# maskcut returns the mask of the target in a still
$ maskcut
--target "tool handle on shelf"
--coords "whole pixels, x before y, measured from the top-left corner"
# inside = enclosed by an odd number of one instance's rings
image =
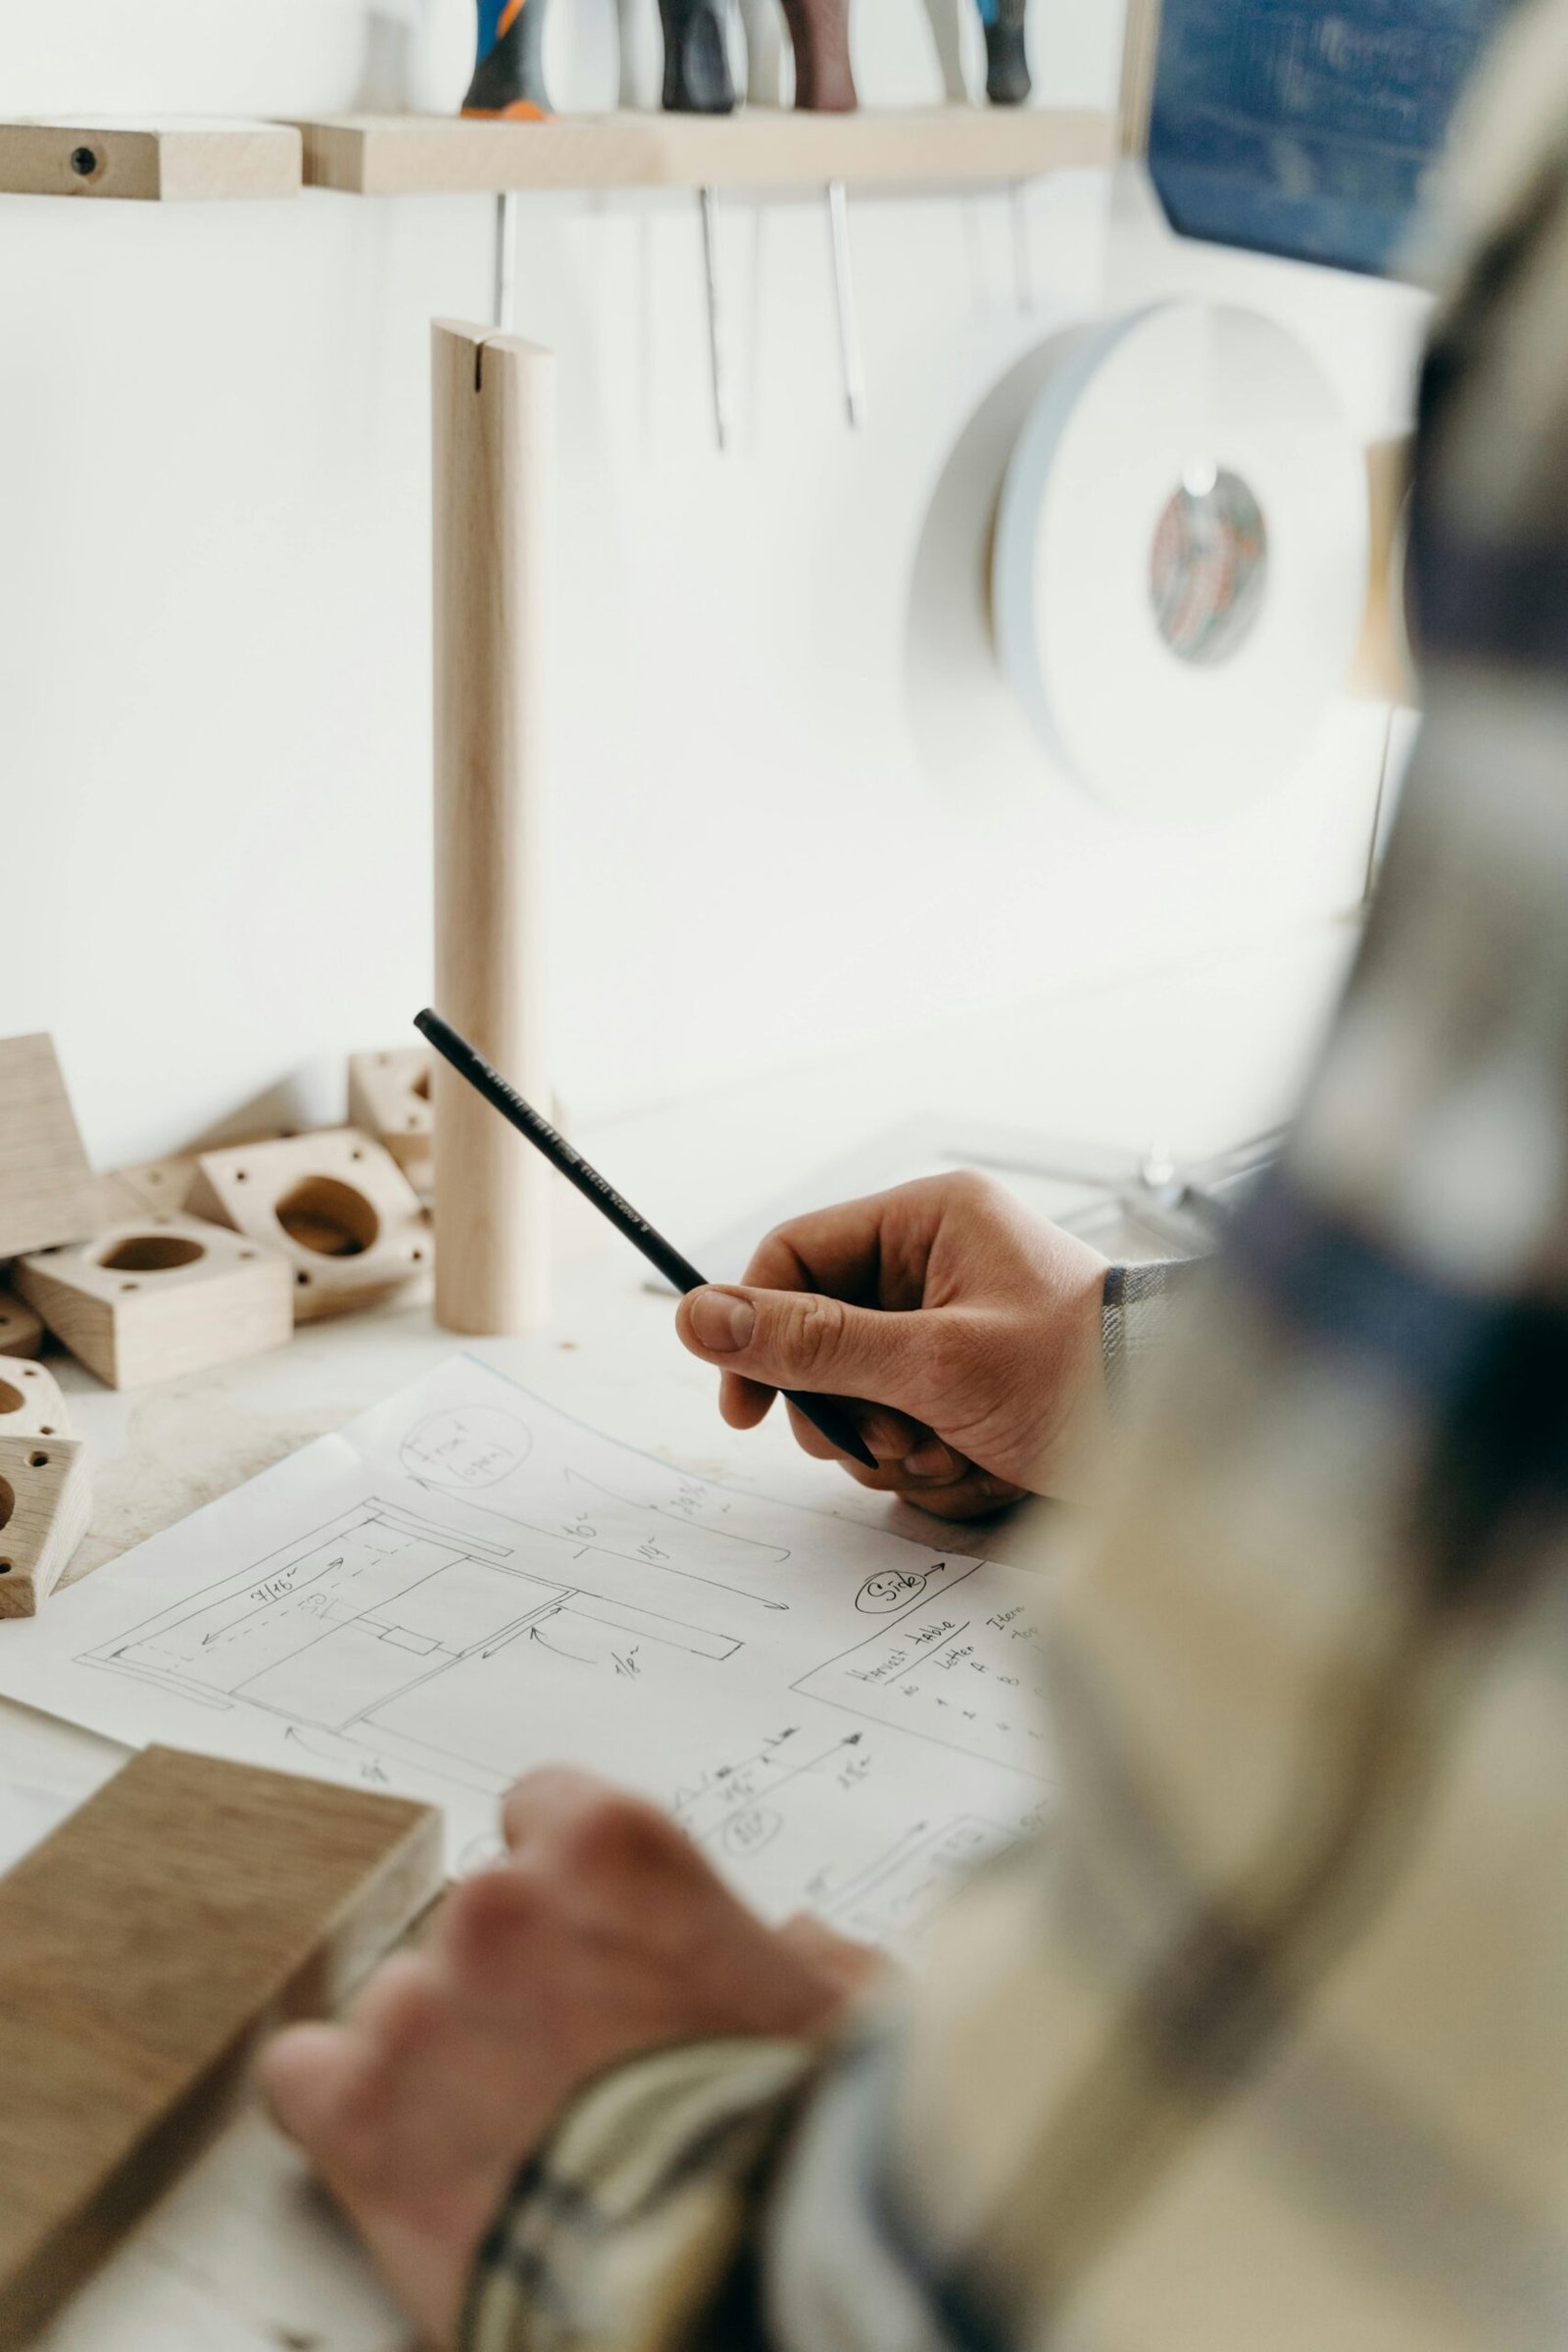
[[[795,56],[795,106],[803,111],[851,112],[858,106],[849,45],[849,0],[783,0],[783,9]]]
[[[736,96],[726,42],[724,0],[659,0],[664,38],[663,107],[666,111],[706,114],[727,114],[734,110]]]
[[[987,98],[994,105],[1014,106],[1026,104],[1032,87],[1026,45],[1027,0],[980,0],[980,11],[985,36],[987,56]]]
[[[463,115],[493,119],[539,120],[552,113],[543,75],[543,30],[546,0],[478,0],[478,42],[475,69],[462,108]]]

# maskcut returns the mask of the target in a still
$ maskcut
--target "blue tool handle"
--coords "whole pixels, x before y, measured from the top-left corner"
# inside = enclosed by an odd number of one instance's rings
[[[476,66],[462,109],[463,115],[489,119],[539,120],[552,113],[543,74],[543,34],[546,0],[478,0]]]

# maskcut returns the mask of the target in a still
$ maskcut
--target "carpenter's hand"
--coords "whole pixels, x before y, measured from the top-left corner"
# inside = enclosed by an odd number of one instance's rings
[[[804,1919],[771,1931],[733,1897],[679,1830],[658,1812],[572,1770],[534,1773],[512,1791],[503,1810],[511,1860],[463,1883],[446,1901],[426,1949],[392,1957],[371,1979],[343,2024],[292,2027],[264,2055],[261,2080],[279,2122],[314,2161],[432,2347],[452,2345],[471,2261],[516,2172],[571,2093],[612,2063],[661,2044],[730,2034],[811,2036],[823,2032],[879,1964],[877,1955]]]
[[[791,1220],[766,1238],[751,1260],[744,1286],[708,1287],[683,1298],[676,1328],[690,1350],[722,1370],[720,1408],[731,1427],[755,1427],[780,1388],[824,1393],[885,1408],[859,1417],[862,1434],[880,1465],[875,1474],[842,1455],[794,1411],[794,1432],[806,1451],[841,1462],[862,1485],[894,1493],[945,1518],[980,1516],[1028,1492],[1072,1494],[1103,1421],[1104,1396],[1100,1335],[1102,1288],[1107,1260],[1086,1244],[1029,1215],[1003,1187],[974,1174],[917,1180],[887,1193]]]

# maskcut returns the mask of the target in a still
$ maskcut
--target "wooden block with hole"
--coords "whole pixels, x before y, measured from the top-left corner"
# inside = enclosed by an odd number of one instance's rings
[[[28,1357],[37,1355],[43,1343],[44,1327],[41,1317],[7,1284],[0,1281],[0,1353],[13,1357]]]
[[[0,2348],[25,2344],[132,2224],[193,2160],[243,2095],[254,2050],[275,2025],[334,2009],[441,1889],[440,1814],[394,1797],[150,1746],[0,1880]]]
[[[356,1054],[349,1058],[349,1107],[351,1123],[377,1139],[397,1162],[417,1194],[427,1200],[433,1189],[432,1053],[423,1047]]]
[[[428,1273],[434,1251],[428,1214],[391,1155],[363,1130],[344,1128],[201,1155],[190,1203],[194,1212],[225,1222],[242,1235],[285,1250],[294,1270],[294,1314],[301,1322],[376,1304]]]
[[[15,1278],[24,1295],[65,1346],[111,1387],[123,1390],[176,1377],[284,1345],[293,1332],[291,1272],[281,1252],[199,1217],[149,1212],[137,1219],[113,1225],[88,1243],[38,1252],[19,1261]]]
[[[31,1616],[53,1589],[86,1532],[91,1512],[91,1486],[85,1446],[72,1439],[0,1435],[0,1618]]]
[[[38,1362],[0,1354],[0,1436],[69,1437],[73,1434],[67,1403],[53,1375]]]

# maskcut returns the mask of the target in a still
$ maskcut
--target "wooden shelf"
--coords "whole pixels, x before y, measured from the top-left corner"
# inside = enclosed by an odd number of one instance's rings
[[[819,187],[826,182],[917,186],[1001,184],[1066,168],[1107,165],[1116,157],[1116,119],[1095,110],[972,108],[954,106],[913,112],[866,110],[841,117],[749,108],[727,118],[622,113],[602,117],[560,117],[544,122],[489,122],[438,117],[341,116],[301,122],[307,183],[362,195],[601,188],[701,187],[759,188]]]
[[[299,132],[290,125],[261,122],[186,120],[164,123],[97,122],[85,121],[0,122],[0,193],[149,201],[259,199],[295,196],[302,185],[303,145]]]

